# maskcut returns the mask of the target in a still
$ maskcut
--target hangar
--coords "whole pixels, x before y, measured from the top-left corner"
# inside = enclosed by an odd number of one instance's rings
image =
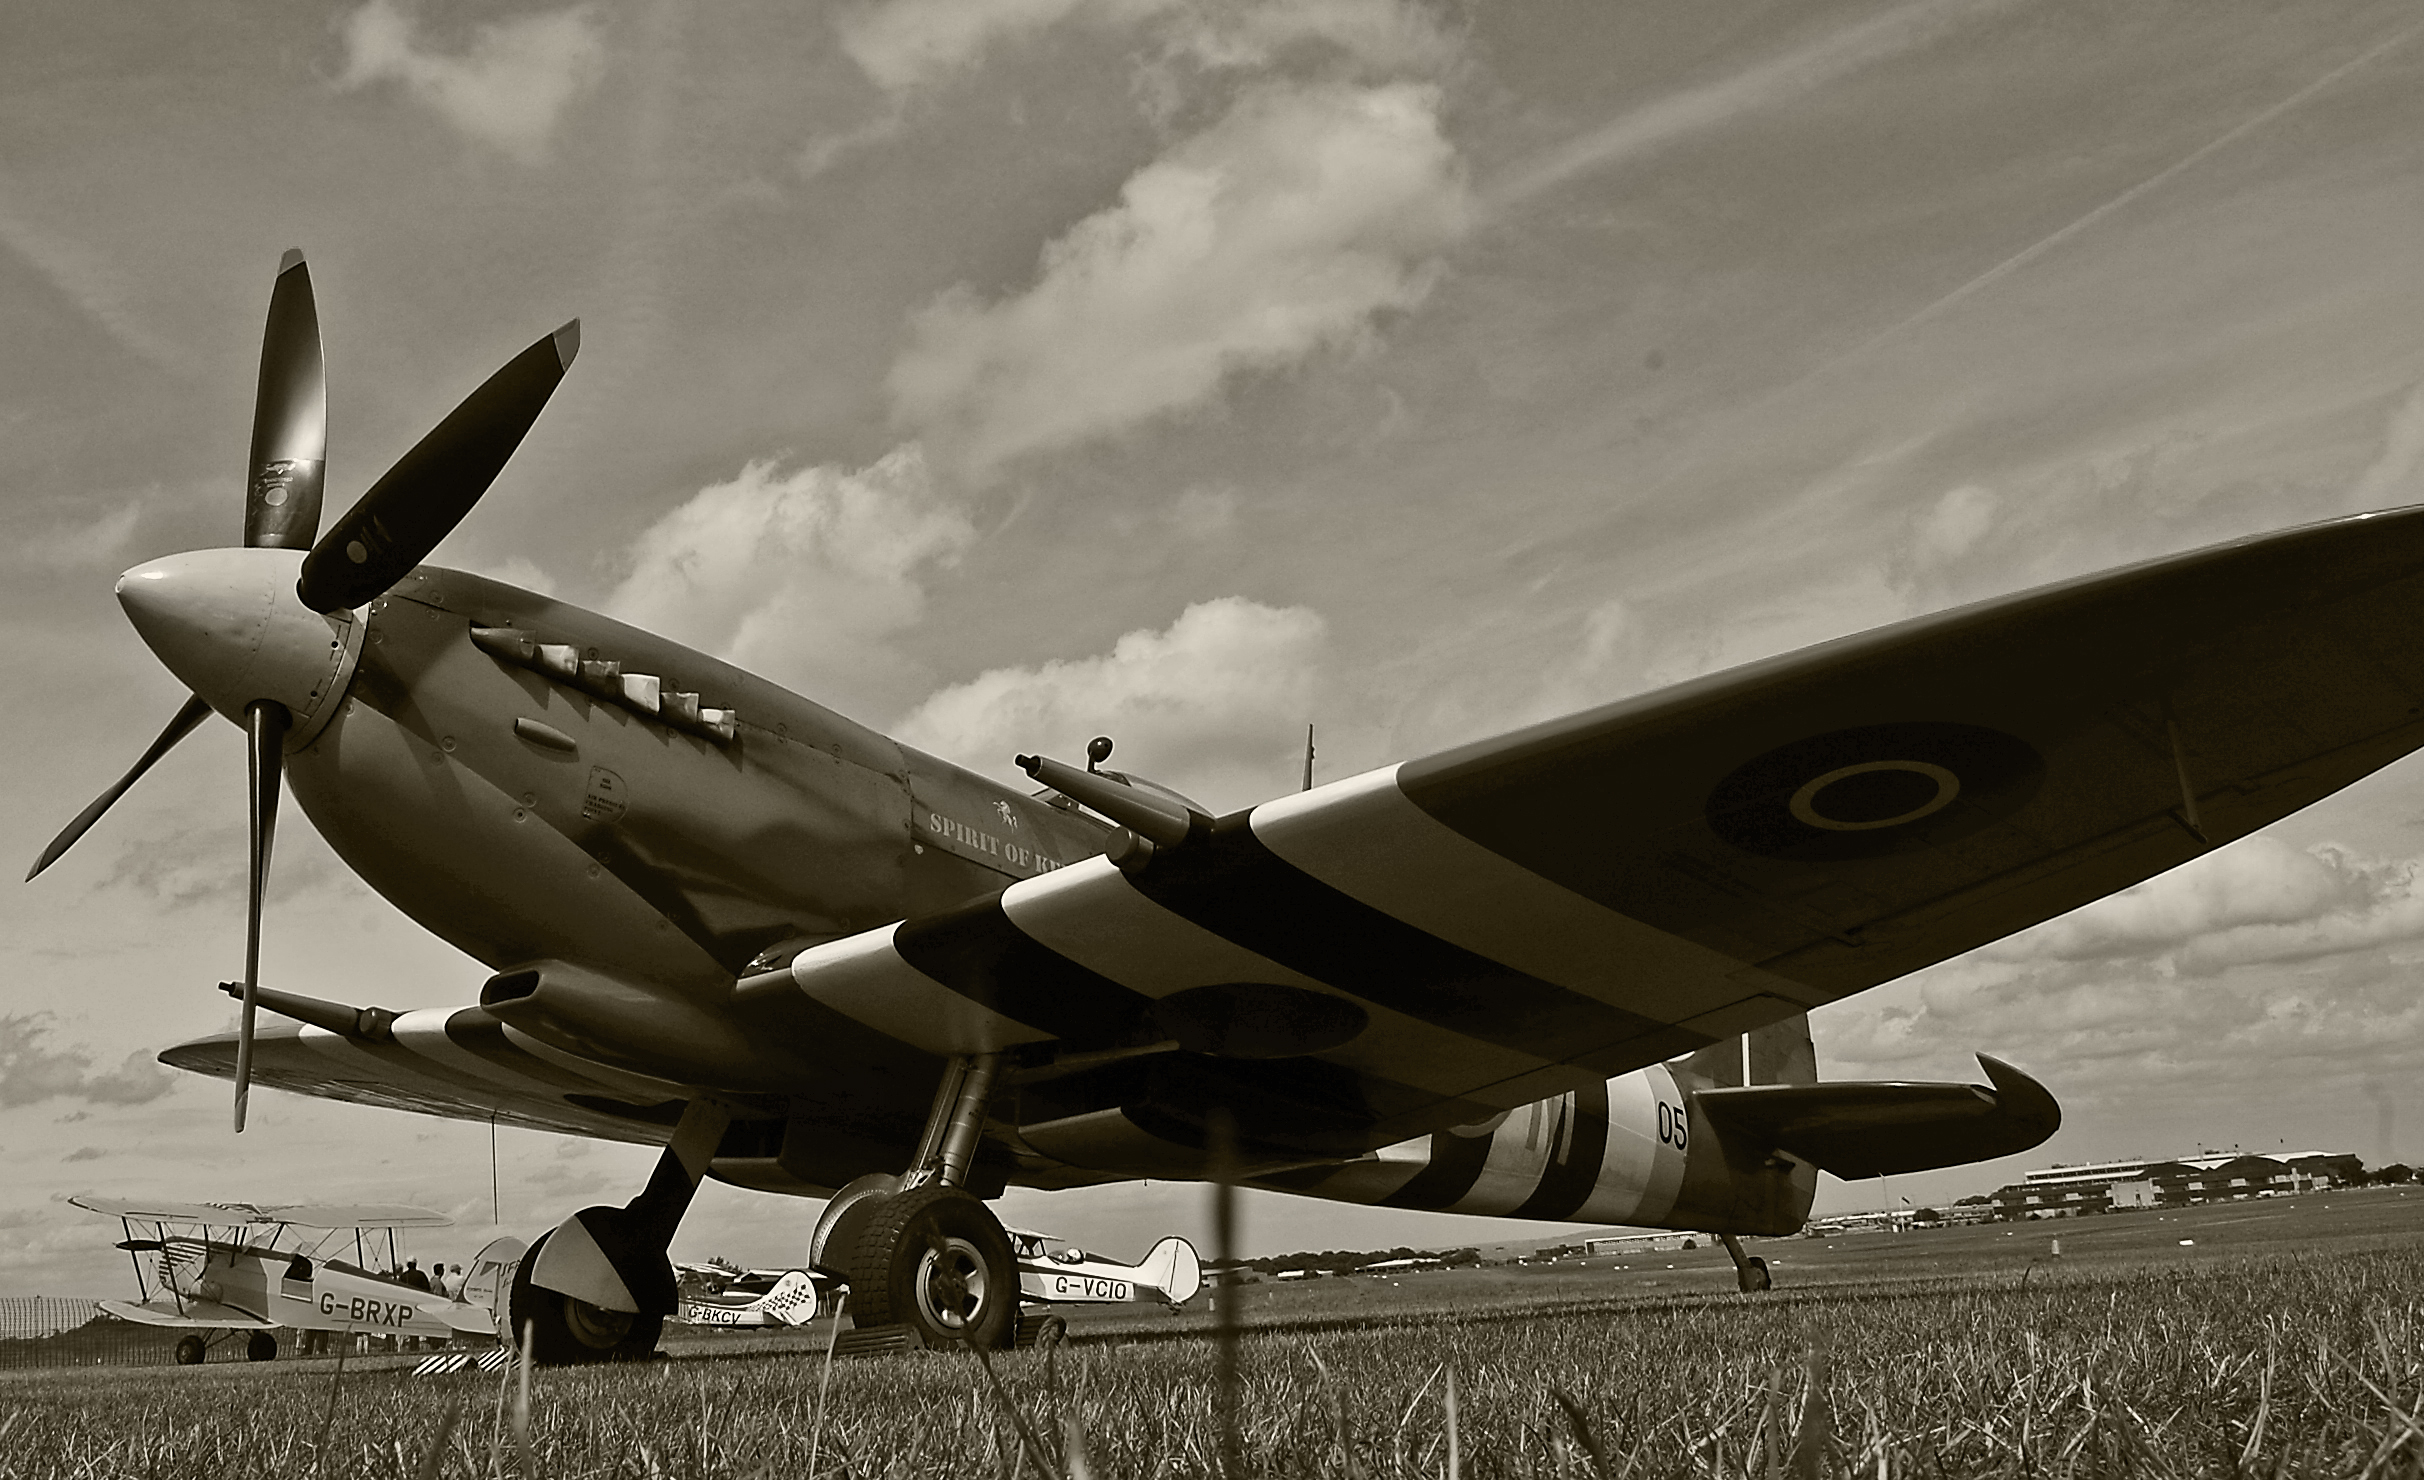
[[[2354,1154],[2306,1151],[2269,1156],[2233,1153],[2164,1160],[2133,1160],[2049,1168],[2028,1174],[2019,1182],[1998,1189],[1990,1196],[1998,1218],[2015,1221],[2151,1207],[2169,1207],[2345,1185],[2362,1177],[2362,1162]]]

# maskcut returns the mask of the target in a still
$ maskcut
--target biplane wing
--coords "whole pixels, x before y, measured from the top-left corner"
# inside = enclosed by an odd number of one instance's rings
[[[71,1195],[69,1203],[95,1212],[124,1219],[218,1227],[289,1225],[324,1230],[450,1227],[453,1219],[435,1210],[403,1204],[315,1204],[269,1205],[191,1202],[162,1199],[121,1199],[94,1193]]]
[[[115,1300],[102,1300],[96,1303],[100,1309],[119,1318],[151,1326],[229,1330],[273,1330],[278,1324],[226,1305],[205,1300],[187,1299],[181,1306],[167,1301],[153,1301],[139,1304]]]

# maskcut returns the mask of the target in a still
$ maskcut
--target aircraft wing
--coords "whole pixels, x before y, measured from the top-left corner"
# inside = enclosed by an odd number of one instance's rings
[[[227,1227],[277,1221],[265,1215],[263,1208],[251,1204],[186,1202],[163,1199],[121,1199],[90,1192],[71,1195],[68,1200],[73,1205],[108,1216],[130,1219]]]
[[[453,1219],[440,1212],[419,1206],[395,1204],[297,1204],[269,1209],[276,1221],[296,1226],[327,1230],[352,1229],[428,1228],[452,1226]]]
[[[231,1307],[208,1301],[188,1299],[181,1307],[166,1301],[138,1304],[114,1300],[97,1301],[99,1308],[114,1316],[138,1323],[156,1326],[240,1330],[276,1330],[276,1323],[264,1320]]]
[[[995,898],[818,946],[741,987],[741,1000],[796,990],[873,1030],[938,1054],[1022,1049],[1017,1139],[1047,1161],[1135,1176],[1201,1164],[1209,1105],[1236,1105],[1252,1169],[1356,1153],[1656,1063],[1909,973],[2108,895],[2294,812],[2424,744],[2424,513],[2409,508],[2251,538],[1908,621],[1329,785],[1217,819],[1124,869],[1103,856],[1015,883]]]

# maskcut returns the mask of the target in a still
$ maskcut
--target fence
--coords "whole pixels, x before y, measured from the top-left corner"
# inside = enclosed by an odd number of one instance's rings
[[[185,1331],[123,1321],[100,1311],[96,1300],[52,1297],[0,1297],[0,1368],[168,1365],[174,1362],[174,1350]],[[245,1360],[242,1333],[234,1340],[216,1340],[209,1346],[206,1361]]]

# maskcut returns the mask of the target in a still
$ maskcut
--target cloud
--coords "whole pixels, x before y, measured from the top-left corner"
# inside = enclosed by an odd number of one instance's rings
[[[168,1093],[175,1078],[138,1050],[114,1068],[97,1070],[91,1052],[79,1049],[53,1049],[44,1044],[53,1029],[51,1014],[37,1013],[0,1015],[0,1107],[17,1107],[55,1098],[75,1099],[104,1104],[133,1105],[146,1103]]]
[[[130,501],[86,519],[66,523],[22,540],[9,555],[11,563],[44,568],[72,570],[103,566],[114,568],[121,562],[142,511],[140,501]]]
[[[478,26],[460,55],[444,55],[421,46],[414,21],[389,0],[370,0],[342,23],[347,65],[334,84],[341,92],[390,79],[464,133],[532,166],[544,160],[556,126],[571,103],[598,83],[605,71],[605,50],[598,21],[588,4]]]
[[[98,1147],[87,1146],[78,1148],[61,1158],[62,1162],[70,1163],[104,1159],[109,1153]]]
[[[2417,860],[2367,860],[2331,843],[2300,849],[2260,833],[1991,948],[1989,954],[2013,960],[2142,961],[2161,973],[2208,976],[2250,963],[2306,960],[2424,936],[2424,883]]]
[[[2360,511],[2424,501],[2424,489],[2417,488],[2417,471],[2424,463],[2424,384],[2419,384],[2392,410],[2385,429],[2383,445],[2372,463],[2362,472],[2351,489],[2349,507]]]
[[[817,465],[784,474],[773,461],[752,461],[733,480],[708,487],[657,521],[629,546],[631,572],[605,605],[618,617],[706,650],[830,703],[867,699],[886,690],[903,662],[886,639],[915,625],[924,611],[923,573],[952,563],[976,538],[968,518],[935,491],[920,448],[910,443],[862,471]]]
[[[1259,4],[1199,4],[1181,0],[894,0],[849,11],[836,22],[844,50],[878,86],[895,93],[936,85],[972,68],[992,48],[1026,39],[1066,22],[1107,30],[1151,29],[1165,58],[1184,58],[1206,68],[1241,69],[1267,68],[1289,51],[1316,46],[1364,72],[1399,75],[1445,67],[1455,43],[1426,8],[1396,0],[1276,0]]]
[[[1682,138],[1723,126],[1751,113],[1771,111],[1859,71],[1926,46],[1952,30],[2008,8],[2011,0],[1919,0],[1838,31],[1794,51],[1774,57],[1711,83],[1670,94],[1639,107],[1530,159],[1493,184],[1489,193],[1494,205],[1520,204],[1584,174],[1631,162]]]
[[[991,671],[933,694],[897,727],[902,740],[966,764],[1006,772],[1009,756],[1025,751],[1077,758],[1091,735],[1108,733],[1119,743],[1114,768],[1133,769],[1223,812],[1283,792],[1301,757],[1303,725],[1314,712],[1327,645],[1327,626],[1320,614],[1306,607],[1276,608],[1233,596],[1192,604],[1166,629],[1129,631],[1104,655]]]
[[[2001,510],[2001,500],[1993,490],[1971,482],[1948,490],[1932,504],[1913,514],[1887,562],[1887,579],[1918,611],[1940,608],[1998,571],[2002,553],[1986,540]]]
[[[1979,1048],[2058,1075],[2068,1098],[2126,1100],[2141,1111],[2165,1099],[2212,1100],[2232,1086],[2287,1076],[2337,1084],[2358,1073],[2424,1073],[2424,998],[2412,988],[2418,942],[2424,941],[2424,859],[2372,860],[2328,842],[2302,850],[2260,833],[2068,915],[1827,1010],[1828,1059],[1842,1076],[1897,1075],[1920,1063],[1937,1070],[1955,1053]]]
[[[0,243],[40,275],[59,294],[106,331],[121,346],[155,368],[178,374],[190,370],[193,358],[168,339],[153,330],[134,306],[141,287],[135,276],[115,270],[103,252],[65,234],[25,211],[30,192],[0,171]]]
[[[1370,87],[1336,83],[1252,87],[1220,120],[1129,178],[1117,204],[1083,220],[1045,248],[1035,284],[1022,294],[990,304],[962,285],[914,316],[911,345],[896,360],[888,381],[896,418],[951,446],[973,471],[1028,453],[1086,442],[1210,401],[1231,374],[1278,369],[1366,336],[1376,316],[1419,306],[1443,270],[1438,255],[1466,231],[1471,211],[1461,160],[1440,130],[1438,89],[1413,82]]]

